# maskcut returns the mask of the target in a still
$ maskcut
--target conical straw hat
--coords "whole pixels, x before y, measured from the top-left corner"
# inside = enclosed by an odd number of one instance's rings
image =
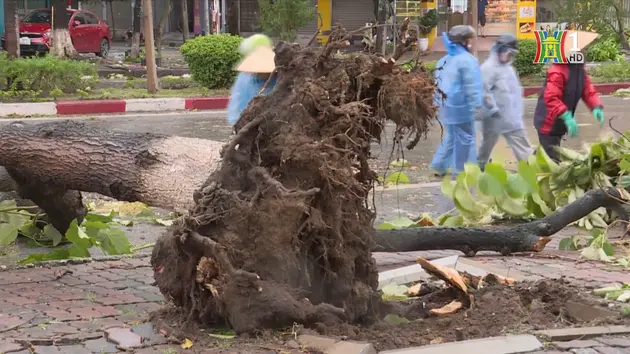
[[[248,55],[236,66],[236,70],[240,72],[259,73],[272,73],[275,68],[275,55],[274,50],[266,46],[262,46],[257,49]]]
[[[567,31],[566,35],[564,42],[563,50],[564,54],[568,56],[577,49],[581,51],[598,38],[599,34],[593,32],[579,31]],[[577,33],[577,48],[575,48],[575,36],[573,33]]]

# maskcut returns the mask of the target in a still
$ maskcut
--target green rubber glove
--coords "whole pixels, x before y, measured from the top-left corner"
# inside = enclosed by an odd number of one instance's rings
[[[602,108],[600,107],[595,107],[597,108],[593,109],[592,113],[596,120],[600,123],[600,127],[602,127],[604,123],[604,113]]]
[[[568,135],[571,137],[575,137],[578,136],[578,131],[579,131],[577,123],[573,115],[570,111],[566,111],[558,117],[563,120],[566,126],[568,131]]]

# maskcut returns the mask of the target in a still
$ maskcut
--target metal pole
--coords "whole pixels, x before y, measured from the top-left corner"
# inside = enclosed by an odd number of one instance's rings
[[[227,7],[227,2],[226,0],[222,0],[221,5],[220,17],[221,25],[221,33],[225,33],[226,31],[226,27]]]
[[[146,61],[147,83],[147,91],[152,94],[158,91],[157,71],[155,59],[154,36],[152,0],[144,0],[143,4],[144,26],[145,49]]]
[[[471,0],[472,2],[472,26],[474,29],[475,33],[477,33],[478,23],[478,1],[480,0]],[[478,55],[478,45],[477,36],[476,34],[473,38],[472,47],[473,54],[476,58]]]
[[[394,0],[393,10],[392,27],[392,35],[391,33],[392,38],[393,48],[396,48],[397,36],[398,35],[397,28],[397,0]]]

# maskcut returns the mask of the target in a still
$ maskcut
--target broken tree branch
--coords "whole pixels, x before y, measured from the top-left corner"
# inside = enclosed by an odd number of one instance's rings
[[[375,237],[375,243],[379,246],[373,251],[388,252],[406,252],[428,250],[441,250],[450,249],[462,251],[466,256],[473,256],[480,251],[495,251],[505,255],[518,252],[540,252],[550,240],[549,236],[558,232],[571,223],[580,219],[601,206],[623,214],[618,216],[624,220],[629,220],[626,211],[617,207],[621,204],[617,200],[623,200],[621,193],[615,188],[589,190],[583,197],[543,218],[510,228],[498,229],[434,227],[426,227],[391,230],[376,230]]]

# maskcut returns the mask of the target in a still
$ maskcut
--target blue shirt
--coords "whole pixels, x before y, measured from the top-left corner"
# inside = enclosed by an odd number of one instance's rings
[[[478,15],[484,15],[485,13],[485,9],[488,4],[488,0],[478,0]]]
[[[232,86],[230,99],[227,110],[227,118],[230,125],[236,124],[245,108],[247,107],[251,100],[255,98],[263,87],[267,80],[265,79],[261,80],[258,75],[250,73],[240,72],[233,86]],[[271,92],[276,83],[276,77],[274,77],[262,94],[265,95]]]

